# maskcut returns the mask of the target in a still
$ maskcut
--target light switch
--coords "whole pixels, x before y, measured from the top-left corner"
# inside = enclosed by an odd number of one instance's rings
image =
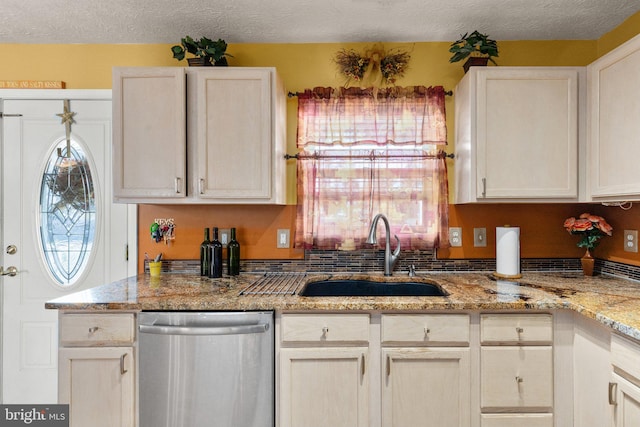
[[[290,230],[288,229],[278,229],[277,232],[277,248],[289,248],[290,246]]]
[[[223,247],[227,247],[228,243],[230,239],[230,229],[220,229],[219,232],[219,240],[221,243]]]
[[[485,247],[487,246],[486,239],[486,228],[482,227],[483,228],[474,228],[474,247]]]

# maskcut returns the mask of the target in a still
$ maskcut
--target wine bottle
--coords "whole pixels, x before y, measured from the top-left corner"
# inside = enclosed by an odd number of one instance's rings
[[[240,267],[240,247],[239,243],[236,239],[236,228],[231,228],[230,240],[227,246],[227,255],[228,273],[230,276],[239,275]]]
[[[209,250],[210,260],[210,265],[208,277],[213,278],[218,278],[222,277],[222,272],[223,268],[222,261],[222,245],[218,238],[218,228],[214,226],[213,231],[213,239],[208,246]]]
[[[208,227],[204,229],[204,240],[200,246],[200,272],[201,276],[208,276],[209,272],[210,265],[210,261],[208,245],[210,244],[210,235]]]

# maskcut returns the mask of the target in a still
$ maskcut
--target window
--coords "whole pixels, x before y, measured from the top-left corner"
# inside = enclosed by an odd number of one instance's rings
[[[378,213],[384,213],[390,221],[392,233],[399,236],[403,249],[424,249],[436,247],[446,242],[448,196],[446,162],[440,146],[447,144],[443,87],[429,88],[419,86],[410,88],[368,89],[344,89],[318,88],[299,94],[298,124],[298,205],[295,247],[309,249],[355,249],[364,247],[371,219]]]
[[[69,145],[63,140],[54,146],[49,157],[43,173],[40,189],[40,237],[42,254],[51,274],[57,283],[62,286],[70,286],[80,278],[87,265],[94,244],[96,225],[96,204],[92,176],[89,167],[89,161],[82,147],[72,139]]]

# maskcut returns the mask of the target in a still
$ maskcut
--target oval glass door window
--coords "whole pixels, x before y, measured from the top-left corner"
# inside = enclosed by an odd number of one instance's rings
[[[82,147],[75,141],[71,141],[71,152],[67,156],[67,141],[62,139],[53,149],[49,157],[43,173],[40,192],[40,237],[43,257],[51,275],[60,286],[71,286],[81,277],[87,266],[94,243],[96,228],[96,204],[93,181],[88,158]]]

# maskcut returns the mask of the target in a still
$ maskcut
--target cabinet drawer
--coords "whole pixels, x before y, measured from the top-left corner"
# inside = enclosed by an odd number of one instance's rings
[[[538,346],[536,347],[482,347],[481,352],[481,405],[483,410],[489,411],[503,408],[527,410],[550,411],[553,405],[553,354],[552,347],[546,346]]]
[[[553,427],[553,414],[481,414],[481,427],[512,427],[516,426],[521,427]]]
[[[428,315],[408,315],[401,314],[397,315],[383,315],[381,320],[382,338],[383,344],[390,343],[400,343],[405,342],[431,344],[449,344],[468,345],[469,341],[469,316],[465,314],[459,315],[438,314]]]
[[[368,342],[369,338],[369,314],[286,314],[282,316],[281,328],[282,342],[326,342],[330,343],[343,342]]]
[[[553,339],[553,323],[551,314],[485,314],[481,316],[481,340],[482,344],[498,344],[502,343],[511,344],[551,344]]]
[[[60,317],[60,343],[62,346],[125,345],[132,345],[135,335],[135,322],[133,313],[115,313],[113,314],[62,314]]]
[[[611,342],[611,361],[613,366],[629,374],[639,380],[640,380],[640,346],[631,341],[613,334]]]

